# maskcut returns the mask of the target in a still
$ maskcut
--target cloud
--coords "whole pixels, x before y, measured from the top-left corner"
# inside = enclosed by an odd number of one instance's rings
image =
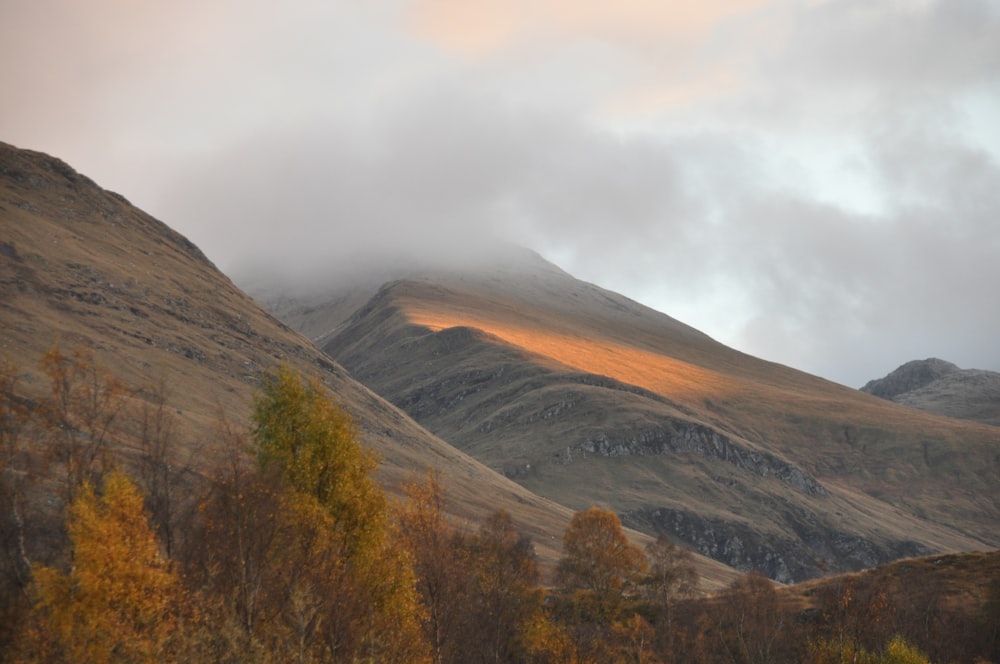
[[[557,116],[506,107],[490,99],[447,88],[437,88],[392,110],[383,109],[378,133],[357,132],[352,125],[322,125],[258,135],[202,158],[175,178],[157,205],[168,218],[184,219],[197,243],[214,248],[210,255],[224,268],[253,264],[277,264],[301,269],[376,250],[445,257],[477,252],[499,241],[572,247],[582,257],[605,253],[613,266],[655,240],[671,247],[671,227],[695,214],[686,208],[694,204],[669,150],[640,141],[618,138]]]
[[[955,0],[927,2],[865,2],[861,0],[842,0],[819,4],[796,12],[778,58],[766,62],[766,72],[794,80],[821,94],[825,90],[842,93],[845,89],[865,88],[893,98],[896,104],[904,104],[921,95],[961,92],[972,86],[997,83],[1000,51],[996,46],[1000,37],[1000,8],[988,0]]]
[[[627,48],[642,48],[665,39],[690,41],[699,39],[722,23],[766,7],[771,0],[714,0],[697,3],[667,3],[650,0],[621,0],[615,3],[557,0],[514,1],[486,0],[473,6],[460,0],[417,0],[409,7],[409,24],[412,30],[446,48],[465,54],[479,56],[516,48],[536,48],[554,40],[561,41],[585,38],[617,42]]]
[[[698,3],[624,2],[389,0],[382,2],[179,2],[167,4],[12,0],[0,25],[0,87],[6,94],[0,136],[22,146],[51,152],[189,235],[223,270],[278,269],[302,277],[381,247],[454,260],[509,239],[535,248],[577,276],[632,295],[743,350],[857,386],[910,359],[936,355],[965,366],[1000,369],[996,338],[1000,314],[989,298],[998,274],[1000,189],[1000,21],[995,3],[979,0],[901,2],[736,0]]]

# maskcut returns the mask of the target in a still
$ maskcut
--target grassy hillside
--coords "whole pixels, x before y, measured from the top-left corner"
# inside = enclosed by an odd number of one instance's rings
[[[215,268],[194,245],[117,194],[105,191],[58,159],[0,143],[0,358],[15,363],[24,398],[35,399],[49,388],[37,362],[56,343],[67,353],[78,346],[93,351],[96,361],[133,389],[163,379],[168,389],[168,402],[179,416],[179,436],[187,450],[198,450],[194,467],[201,472],[211,466],[219,444],[213,437],[220,414],[237,426],[246,424],[251,397],[262,372],[283,362],[323,380],[338,403],[357,419],[363,443],[377,451],[383,460],[378,473],[386,489],[397,494],[401,483],[430,468],[440,469],[454,519],[478,521],[499,507],[509,510],[519,526],[532,535],[547,566],[559,556],[559,541],[571,513],[568,508],[534,495],[427,432],[406,415],[351,378],[343,368],[322,353],[310,341],[267,313]],[[708,575],[720,582],[733,574],[718,565],[707,564]],[[116,441],[127,451],[130,440]]]
[[[527,252],[509,255],[478,272],[410,271],[403,279],[370,288],[371,300],[349,313],[359,294],[314,296],[305,305],[288,292],[274,310],[295,326],[319,335],[323,348],[362,381],[449,442],[540,495],[577,509],[596,503],[615,509],[627,523],[650,532],[670,532],[703,552],[743,569],[758,568],[785,582],[829,571],[858,569],[908,555],[1000,545],[1000,515],[996,428],[916,412],[790,368],[742,354],[677,321],[613,293],[579,281]]]

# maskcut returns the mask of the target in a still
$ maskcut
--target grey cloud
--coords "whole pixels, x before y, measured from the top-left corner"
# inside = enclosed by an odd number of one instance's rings
[[[659,236],[669,248],[669,228],[692,216],[693,199],[684,192],[678,166],[669,151],[642,142],[619,139],[547,115],[495,107],[491,101],[439,89],[386,115],[377,136],[357,139],[350,127],[313,127],[308,131],[275,134],[231,147],[204,160],[177,181],[161,207],[170,218],[188,220],[193,237],[203,233],[204,243],[218,248],[217,260],[225,266],[238,258],[269,262],[324,261],[345,252],[374,249],[450,254],[501,238],[523,242],[525,237],[582,248],[584,255],[617,245],[620,254],[635,252]]]
[[[823,99],[857,90],[890,98],[896,106],[929,95],[946,95],[982,85],[996,86],[1000,79],[1000,9],[991,0],[934,0],[924,3],[874,3],[861,0],[839,0],[801,9],[795,15],[786,41],[761,61],[762,73],[770,81],[793,81],[802,86],[803,92]]]
[[[899,207],[884,216],[863,215],[775,188],[765,173],[757,173],[754,138],[737,134],[694,134],[670,140],[645,136],[622,137],[445,88],[392,110],[383,109],[379,132],[363,136],[347,127],[319,126],[307,131],[274,134],[221,152],[174,184],[170,217],[196,223],[214,235],[197,241],[214,248],[223,267],[275,265],[313,275],[367,251],[413,253],[442,259],[471,254],[501,238],[531,246],[557,259],[570,272],[597,283],[659,295],[658,303],[668,314],[685,302],[699,302],[704,321],[686,320],[713,332],[713,326],[736,330],[722,341],[856,386],[914,357],[938,355],[967,366],[1000,366],[986,331],[1000,329],[1000,314],[985,301],[1000,272],[989,257],[1000,254],[993,216],[999,207],[1000,176],[989,155],[902,134],[871,157],[890,190],[931,187],[933,205]],[[743,302],[735,311],[725,308],[734,298]]]
[[[938,181],[939,200],[932,206],[902,208],[886,218],[872,218],[812,204],[806,201],[769,196],[744,208],[739,217],[728,220],[736,243],[754,250],[739,255],[729,247],[740,271],[752,280],[746,289],[764,315],[750,320],[742,333],[741,346],[764,357],[777,358],[857,386],[913,358],[941,356],[967,367],[1000,368],[1000,350],[992,340],[1000,328],[1000,307],[995,306],[995,289],[1000,280],[1000,231],[995,224],[995,206],[986,216],[967,212],[969,204],[979,208],[984,202],[974,196],[963,204],[954,193],[962,190],[961,182]],[[1000,188],[1000,175],[994,163],[977,176]]]
[[[504,230],[492,211],[544,148],[528,128],[518,128],[502,113],[490,113],[474,100],[459,100],[443,92],[410,103],[382,120],[379,131],[369,135],[348,124],[313,125],[305,130],[268,133],[217,152],[175,182],[162,207],[172,218],[192,220],[194,228],[204,228],[206,243],[219,248],[219,264],[232,265],[235,261],[316,266],[377,249],[445,256],[484,245]],[[237,243],[226,247],[226,237]]]
[[[764,32],[726,40],[725,29],[663,46],[681,63],[661,73],[668,84],[694,61],[707,74],[732,67],[739,80],[648,117],[607,117],[602,110],[625,88],[658,74],[656,63],[636,64],[651,44],[607,43],[584,36],[478,62],[454,60],[400,31],[395,3],[291,3],[275,13],[265,1],[236,5],[184,2],[141,9],[107,1],[31,3],[15,0],[0,26],[0,89],[12,92],[0,118],[0,138],[55,154],[184,232],[226,271],[267,268],[306,278],[378,249],[450,259],[473,256],[502,240],[523,243],[553,258],[573,274],[640,298],[742,350],[857,386],[913,358],[934,355],[971,367],[1000,369],[1000,310],[991,291],[1000,280],[1000,148],[996,133],[967,130],[969,104],[1000,111],[1000,21],[995,3],[979,0],[880,3],[852,0],[775,5],[768,10],[792,28],[763,47]],[[845,157],[857,160],[855,176],[876,191],[879,204],[862,213],[852,202]],[[837,162],[839,170],[818,168],[822,160]]]

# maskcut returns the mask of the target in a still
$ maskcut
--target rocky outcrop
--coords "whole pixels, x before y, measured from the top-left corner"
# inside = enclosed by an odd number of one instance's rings
[[[723,434],[706,426],[682,421],[671,421],[668,427],[653,427],[637,431],[605,433],[576,445],[572,451],[610,457],[657,455],[671,453],[692,453],[706,458],[723,461],[762,477],[773,477],[811,495],[826,496],[826,490],[816,479],[800,468],[772,454],[760,451],[736,442]]]
[[[950,373],[960,370],[958,366],[946,361],[935,358],[930,358],[923,360],[916,360],[905,363],[889,374],[882,378],[869,381],[861,390],[872,395],[891,400],[895,397],[922,387]]]
[[[629,526],[668,534],[683,541],[700,553],[745,572],[757,571],[781,583],[793,583],[828,574],[865,569],[903,557],[931,554],[925,546],[912,541],[894,541],[881,543],[825,525],[819,516],[786,506],[785,522],[797,537],[766,533],[748,523],[716,518],[707,518],[690,511],[662,507],[633,511],[622,515],[623,523]]]

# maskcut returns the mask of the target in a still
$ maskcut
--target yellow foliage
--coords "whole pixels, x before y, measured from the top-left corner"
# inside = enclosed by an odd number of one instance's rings
[[[42,625],[41,634],[48,634],[51,657],[68,661],[164,661],[170,658],[170,643],[178,628],[177,610],[182,593],[178,580],[159,553],[158,546],[143,509],[143,497],[133,483],[120,471],[114,471],[105,478],[103,495],[98,496],[89,483],[84,483],[69,508],[68,528],[72,546],[71,572],[64,574],[52,568],[40,567],[35,570],[35,588]]]
[[[902,637],[897,635],[891,639],[884,649],[881,655],[871,653],[851,639],[810,641],[807,660],[808,664],[840,664],[844,662],[850,662],[856,664],[929,664],[929,659],[917,649],[906,642]]]
[[[372,475],[377,465],[376,456],[359,444],[351,418],[329,400],[320,381],[305,379],[287,367],[264,377],[263,386],[254,403],[253,431],[261,472],[279,477],[283,487],[279,519],[283,525],[272,549],[270,563],[281,577],[287,598],[279,614],[304,649],[335,660],[365,658],[381,661],[419,662],[426,658],[425,644],[420,633],[421,610],[411,560],[390,527],[387,499]]]
[[[578,664],[580,660],[576,651],[576,647],[570,634],[543,612],[539,612],[535,616],[526,633],[527,650],[533,662],[541,664]]]
[[[278,371],[264,376],[262,388],[255,399],[253,415],[254,433],[260,467],[266,472],[276,472],[293,490],[314,496],[335,519],[347,545],[352,548],[376,544],[365,539],[385,531],[388,514],[386,498],[372,476],[377,464],[377,457],[358,443],[354,426],[350,416],[332,403],[318,379],[305,380],[295,371],[283,366]]]
[[[889,643],[886,647],[884,652],[878,660],[879,664],[929,664],[929,659],[916,648],[908,644],[902,637],[897,635]]]

